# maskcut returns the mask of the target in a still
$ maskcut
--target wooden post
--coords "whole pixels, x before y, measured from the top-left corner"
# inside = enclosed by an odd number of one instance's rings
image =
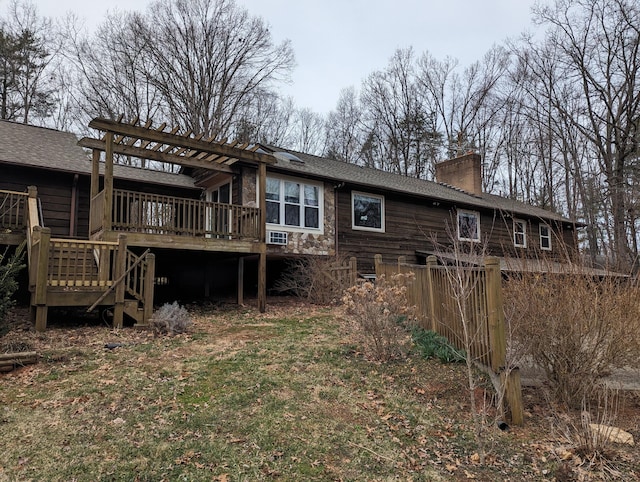
[[[122,234],[118,234],[118,245],[116,254],[115,271],[112,281],[119,280],[126,271],[127,247],[126,235]],[[113,319],[113,324],[114,328],[122,328],[123,324],[125,285],[124,281],[118,284],[115,291],[115,301]]]
[[[35,310],[35,327],[36,331],[41,332],[45,331],[47,323],[47,311],[48,313],[47,300],[48,272],[50,252],[50,241],[51,233],[50,228],[46,228],[34,227],[34,231],[39,232],[39,242],[38,257],[34,260],[36,264],[35,281],[35,288],[33,298],[33,307]]]
[[[522,397],[521,381],[519,369],[517,367],[507,371],[505,370],[501,371],[500,376],[501,387],[504,393],[504,399],[507,407],[507,417],[511,424],[517,426],[522,426],[524,423],[524,413]]]
[[[428,307],[429,315],[431,319],[431,330],[438,333],[438,326],[436,318],[436,312],[435,308],[436,304],[435,288],[433,280],[433,272],[437,264],[437,257],[433,255],[427,257],[427,266],[426,270],[427,274],[427,282],[428,296],[429,298],[428,303]]]
[[[28,186],[27,189],[28,195],[27,204],[24,211],[24,225],[26,228],[27,252],[28,264],[31,265],[32,259],[31,247],[33,242],[32,237],[32,230],[34,226],[39,226],[39,216],[37,202],[37,186]]]
[[[258,264],[258,308],[260,312],[266,312],[266,164],[262,162],[259,165],[258,180],[259,203],[260,213],[260,224],[259,228],[260,242],[260,248]]]
[[[95,148],[92,153],[92,168],[91,177],[90,194],[89,237],[95,231],[97,227],[93,225],[94,218],[92,214],[96,208],[94,206],[95,201],[94,199],[97,195],[99,191],[99,163],[101,152]]]
[[[237,303],[240,307],[244,305],[244,290],[243,292],[244,285],[244,257],[240,255],[238,259],[237,274]]]
[[[506,344],[505,323],[502,296],[502,284],[499,259],[495,257],[489,257],[485,259],[486,281],[487,313],[491,359],[491,368],[496,374],[505,366],[506,358]]]
[[[98,194],[99,190],[99,162],[101,153],[98,149],[93,149],[92,154],[92,166],[90,192],[91,200]]]
[[[152,253],[148,253],[145,258],[146,266],[145,278],[144,279],[144,295],[143,318],[143,324],[148,325],[153,314],[154,292],[155,270],[155,255]]]
[[[376,278],[378,278],[383,274],[381,271],[382,255],[377,253],[374,257],[374,263]]]
[[[107,132],[105,136],[105,144],[106,148],[104,174],[104,201],[103,224],[103,228],[105,232],[110,231],[112,226],[113,192],[113,132]]]
[[[354,286],[357,282],[357,258],[355,257],[350,257],[349,261],[350,267],[350,282],[351,286]]]
[[[398,259],[398,273],[401,273],[402,271],[402,266],[406,264],[407,262],[406,256],[399,256]]]

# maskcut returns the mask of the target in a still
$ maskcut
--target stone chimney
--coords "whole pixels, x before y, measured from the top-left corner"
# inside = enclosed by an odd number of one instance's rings
[[[435,167],[436,181],[446,184],[478,196],[482,194],[482,173],[481,156],[475,152],[470,152],[461,156],[437,163]]]

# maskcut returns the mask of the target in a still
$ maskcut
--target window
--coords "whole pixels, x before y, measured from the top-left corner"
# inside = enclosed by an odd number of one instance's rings
[[[513,223],[514,243],[515,247],[521,247],[526,248],[527,244],[526,239],[526,225],[527,227],[526,221],[522,220],[514,219]]]
[[[319,185],[303,183],[295,180],[273,178],[268,177],[266,181],[266,205],[267,209],[266,216],[267,223],[300,228],[319,229],[320,225],[321,190]]]
[[[376,195],[352,192],[352,228],[357,230],[384,231],[384,197]]]
[[[458,240],[478,242],[480,241],[480,216],[478,212],[472,211],[458,210],[457,218],[458,222]]]
[[[543,250],[551,250],[551,230],[549,225],[544,224],[540,224],[539,228],[540,240],[540,248]]]

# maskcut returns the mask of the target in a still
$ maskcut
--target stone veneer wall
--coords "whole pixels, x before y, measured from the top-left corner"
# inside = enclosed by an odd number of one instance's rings
[[[324,230],[323,234],[317,234],[306,232],[288,232],[288,244],[285,246],[267,245],[267,254],[286,254],[309,255],[334,256],[336,251],[335,245],[336,212],[334,191],[331,185],[324,183]],[[244,168],[242,175],[242,201],[244,205],[256,205],[256,185],[257,173],[255,169]]]
[[[286,247],[278,247],[271,245],[266,246],[268,253],[275,253],[277,252],[291,254],[333,256],[335,255],[335,233],[336,219],[335,198],[333,189],[330,185],[324,184],[324,234],[317,234],[306,232],[289,232],[288,237],[288,243]]]

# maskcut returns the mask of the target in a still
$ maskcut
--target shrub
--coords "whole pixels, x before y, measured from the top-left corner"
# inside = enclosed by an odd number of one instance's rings
[[[362,347],[367,355],[376,360],[385,361],[405,357],[410,347],[410,338],[407,328],[407,323],[412,317],[412,310],[408,305],[406,295],[406,282],[413,277],[413,273],[393,275],[388,281],[383,275],[375,282],[365,282],[347,289],[342,299],[345,313],[349,322],[348,327],[353,337]]]
[[[289,260],[287,267],[280,278],[275,284],[274,288],[281,293],[289,293],[298,297],[303,298],[312,303],[321,304],[338,303],[344,291],[351,286],[350,276],[346,276],[346,271],[341,270],[332,272],[331,268],[345,265],[348,261],[337,259],[314,257],[298,258],[294,260]]]
[[[20,270],[25,266],[23,263],[25,243],[22,243],[11,256],[8,256],[9,252],[8,246],[0,256],[0,323],[3,323],[9,310],[15,303],[13,296],[18,287],[17,276]]]
[[[186,309],[179,305],[176,300],[172,303],[166,303],[155,311],[151,319],[151,323],[153,328],[156,333],[164,333],[173,335],[188,332],[192,326],[192,320],[190,315]]]
[[[412,337],[413,341],[421,355],[425,358],[438,358],[442,363],[465,362],[465,355],[464,351],[458,350],[450,344],[446,338],[433,331],[424,329],[420,327],[415,327],[412,331]]]
[[[613,277],[597,278],[580,272],[569,274],[536,274],[524,273],[509,280],[504,287],[505,312],[517,356],[528,358],[545,371],[555,398],[574,408],[579,408],[583,399],[591,397],[598,389],[601,379],[615,368],[627,366],[638,366],[640,358],[640,290],[628,280]]]

